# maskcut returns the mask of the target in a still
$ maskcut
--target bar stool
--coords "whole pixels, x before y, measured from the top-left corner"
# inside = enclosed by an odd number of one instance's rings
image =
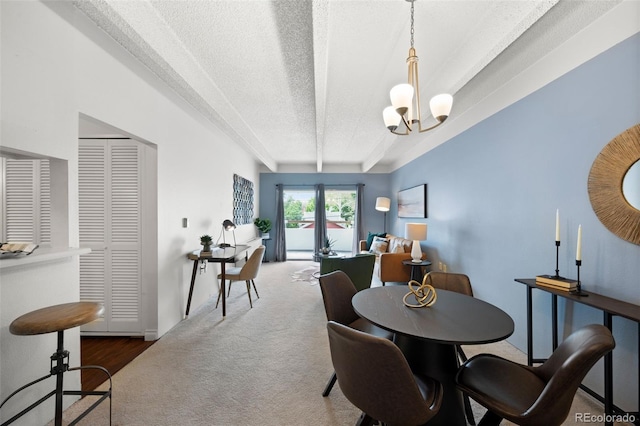
[[[111,424],[111,413],[112,403],[111,399],[112,387],[111,375],[105,367],[91,365],[69,368],[68,362],[69,352],[63,349],[64,330],[79,326],[94,321],[102,316],[104,309],[101,304],[92,302],[74,302],[47,307],[24,314],[13,321],[10,326],[10,332],[15,335],[34,335],[57,332],[57,351],[51,355],[51,366],[50,373],[23,386],[7,397],[0,405],[0,410],[9,399],[23,390],[52,376],[56,375],[56,388],[5,422],[1,426],[9,425],[16,420],[51,397],[55,395],[55,426],[62,426],[63,403],[63,395],[70,395],[82,396],[89,395],[101,397],[69,424],[73,426],[108,397],[109,401],[109,424]],[[63,373],[67,371],[73,371],[82,369],[97,369],[103,371],[109,379],[109,389],[105,391],[63,391]]]

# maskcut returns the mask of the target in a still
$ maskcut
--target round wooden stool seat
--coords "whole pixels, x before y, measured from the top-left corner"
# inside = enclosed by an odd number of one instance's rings
[[[10,325],[10,332],[15,335],[34,335],[60,331],[75,327],[94,321],[102,316],[104,309],[103,305],[95,302],[73,302],[43,308],[24,314],[13,321]]]

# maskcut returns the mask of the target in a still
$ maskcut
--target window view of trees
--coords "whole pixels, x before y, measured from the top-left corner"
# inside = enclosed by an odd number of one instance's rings
[[[285,191],[284,204],[285,220],[287,228],[303,228],[314,222],[315,208],[315,204],[314,191],[298,191]],[[356,194],[354,190],[332,190],[330,189],[325,191],[325,205],[327,222],[334,222],[344,228],[352,228],[352,223],[355,210],[355,206]]]
[[[301,200],[295,199],[290,195],[288,195],[284,202],[284,207],[286,228],[299,228],[301,222],[303,218],[303,205]]]
[[[352,222],[355,210],[356,193],[352,190],[347,191],[341,190],[329,190],[325,192],[325,206],[328,213],[339,213],[340,220],[345,222],[344,227],[347,228],[352,228]],[[327,214],[327,219],[329,222],[329,214]]]

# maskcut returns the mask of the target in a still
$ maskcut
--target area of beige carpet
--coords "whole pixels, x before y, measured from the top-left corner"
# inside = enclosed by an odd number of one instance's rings
[[[305,276],[319,264],[311,262],[263,263],[256,285],[260,296],[250,309],[244,286],[234,286],[228,301],[226,319],[221,318],[221,308],[215,309],[215,297],[175,327],[136,359],[113,377],[113,425],[208,425],[354,425],[361,412],[346,401],[337,384],[328,398],[322,398],[321,393],[333,370],[329,354],[325,315],[319,285],[310,285],[308,280],[294,281],[292,275],[305,269]],[[496,353],[523,363],[525,358],[522,353],[506,342],[464,348],[469,356],[481,351]],[[602,406],[580,392],[574,403],[574,412],[602,413]],[[79,424],[84,425],[108,425],[108,404],[104,403]],[[89,397],[71,406],[65,413],[65,419],[72,419],[93,401]],[[473,403],[477,421],[485,410]],[[568,425],[576,424],[573,412],[567,420]]]

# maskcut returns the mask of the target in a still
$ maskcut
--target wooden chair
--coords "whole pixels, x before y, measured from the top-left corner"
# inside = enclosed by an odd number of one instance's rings
[[[344,271],[335,271],[330,273],[320,276],[319,280],[326,316],[328,321],[334,321],[369,334],[390,340],[393,339],[393,333],[376,326],[356,314],[352,307],[351,300],[357,291],[354,285]],[[336,373],[334,371],[322,394],[324,397],[328,396],[337,379]]]
[[[258,299],[259,297],[255,284],[255,278],[257,278],[265,251],[265,246],[261,245],[254,251],[245,264],[241,267],[236,267],[228,268],[225,273],[225,279],[229,281],[227,296],[228,298],[231,288],[231,283],[234,281],[245,281],[246,283],[247,294],[250,302],[250,306],[252,309],[252,301],[250,291],[252,285]],[[219,291],[216,306],[217,308],[221,295]],[[223,274],[219,274],[217,278],[221,280]],[[225,283],[221,283],[221,285],[225,285]]]
[[[347,399],[364,413],[357,424],[362,425],[372,425],[376,421],[391,425],[423,425],[437,414],[441,404],[443,391],[440,383],[432,378],[413,374],[401,350],[389,340],[374,336],[330,320],[327,325],[332,360],[338,379],[339,386]]]
[[[502,419],[524,426],[561,425],[569,413],[574,396],[584,377],[596,362],[615,347],[615,342],[609,329],[602,325],[592,324],[577,330],[561,343],[548,359],[542,365],[535,367],[521,365],[491,354],[480,354],[473,357],[463,364],[456,376],[457,387],[488,409],[479,425],[498,425]]]

